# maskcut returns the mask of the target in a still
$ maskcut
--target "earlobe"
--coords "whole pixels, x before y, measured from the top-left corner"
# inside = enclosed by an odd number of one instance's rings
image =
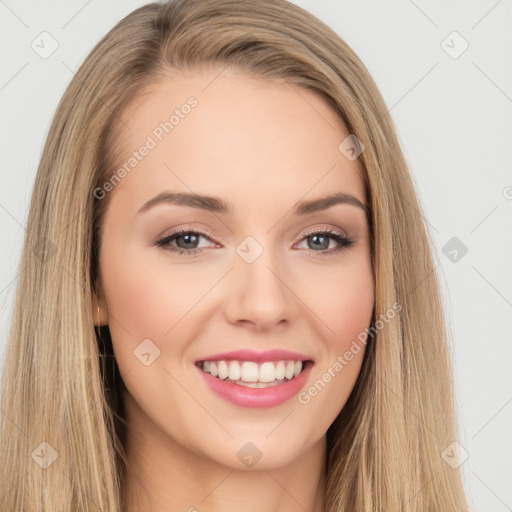
[[[96,303],[95,302],[96,306],[94,313],[94,325],[99,327],[101,326],[108,325],[108,315],[105,309],[101,307],[101,306]]]
[[[106,307],[105,302],[101,296],[101,291],[100,294],[100,298],[93,294],[92,303],[92,311],[93,321],[94,325],[98,327],[108,325],[108,321],[109,319],[108,315],[108,311]]]

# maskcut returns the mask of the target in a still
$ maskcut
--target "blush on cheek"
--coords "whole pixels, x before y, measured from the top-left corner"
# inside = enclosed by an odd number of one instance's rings
[[[358,290],[341,305],[340,312],[337,322],[333,330],[341,334],[338,338],[341,345],[338,349],[345,350],[355,339],[357,342],[357,337],[368,328],[371,321],[374,300],[373,295],[372,288],[368,289],[364,289]]]
[[[133,274],[121,272],[119,268],[117,271],[109,276],[108,283],[105,287],[109,303],[109,313],[111,316],[112,324],[117,325],[131,336],[137,339],[141,336],[148,337],[150,333],[162,335],[154,321],[162,317],[158,310],[159,304],[153,290],[138,276]]]
[[[168,309],[165,302],[173,298],[172,286],[165,286],[166,279],[158,269],[148,264],[148,256],[140,250],[133,249],[130,244],[116,244],[114,240],[110,245],[105,245],[104,251],[103,284],[109,307],[109,312],[112,317],[112,323],[117,324],[135,338],[147,337],[151,334],[161,337],[171,324],[173,309]],[[169,326],[163,325],[163,319]],[[123,248],[118,251],[117,247]],[[122,257],[117,256],[122,253]]]
[[[308,300],[313,306],[314,311],[328,328],[329,345],[329,351],[335,350],[337,353],[344,352],[358,336],[362,332],[369,326],[374,304],[374,290],[371,271],[364,267],[341,273],[316,288],[319,292]]]
[[[185,273],[181,265],[174,269],[169,265],[163,265],[149,257],[147,247],[145,255],[140,251],[124,251],[124,258],[106,258],[102,273],[104,290],[108,301],[109,315],[109,324],[116,357],[125,360],[128,368],[133,364],[135,350],[143,340],[150,339],[161,351],[161,357],[159,364],[167,363],[181,350],[180,343],[171,342],[174,338],[187,339],[193,335],[194,329],[190,323],[197,308],[191,311],[211,285],[189,271]]]

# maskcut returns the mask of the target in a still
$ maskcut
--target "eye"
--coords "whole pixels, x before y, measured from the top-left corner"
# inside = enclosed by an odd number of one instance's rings
[[[302,239],[301,243],[305,242],[312,253],[311,256],[314,257],[328,256],[341,251],[353,245],[354,240],[349,237],[341,231],[334,230],[330,228],[323,228],[325,229],[310,232]],[[328,250],[332,242],[339,245]]]
[[[210,239],[207,234],[200,231],[190,230],[191,229],[182,228],[177,231],[159,239],[156,243],[157,246],[163,247],[167,250],[183,255],[192,256],[196,255],[202,252],[202,251],[198,249],[198,243],[200,238]],[[172,245],[172,242],[176,242],[177,245]]]
[[[325,229],[309,232],[302,238],[300,243],[306,242],[312,257],[317,257],[331,255],[349,247],[355,242],[341,231],[334,230],[330,228],[323,228]],[[204,232],[189,229],[185,228],[181,228],[175,232],[160,238],[156,243],[156,245],[179,255],[195,256],[203,252],[199,244],[200,239],[203,238],[211,241],[210,235]],[[330,248],[331,242],[337,243],[338,247]]]

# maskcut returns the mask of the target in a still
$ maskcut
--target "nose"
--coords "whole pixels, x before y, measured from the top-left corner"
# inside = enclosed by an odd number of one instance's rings
[[[276,257],[269,250],[265,250],[254,262],[249,263],[237,257],[226,286],[227,301],[225,303],[225,314],[228,321],[233,324],[247,324],[259,331],[267,330],[279,325],[283,326],[293,321],[298,311],[297,298],[294,294],[290,273],[282,270],[284,266],[279,264]]]

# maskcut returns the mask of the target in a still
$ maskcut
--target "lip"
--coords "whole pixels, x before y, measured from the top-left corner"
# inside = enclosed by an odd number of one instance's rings
[[[233,360],[244,361],[251,361],[259,363],[285,360],[304,361],[313,360],[312,358],[306,355],[285,350],[277,349],[262,352],[246,349],[226,352],[204,357],[196,360],[195,363],[202,361],[217,361],[224,360],[229,361]]]
[[[212,391],[225,400],[230,403],[237,406],[247,408],[271,408],[283,404],[298,394],[308,379],[311,369],[314,365],[313,361],[309,360],[300,374],[287,382],[266,388],[251,388],[239,385],[219,379],[203,371],[200,367],[196,365],[197,370],[201,375],[207,385]]]

